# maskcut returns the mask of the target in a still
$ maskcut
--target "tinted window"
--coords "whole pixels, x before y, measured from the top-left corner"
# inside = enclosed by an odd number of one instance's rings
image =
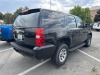
[[[14,27],[37,27],[38,23],[39,12],[35,12],[35,13],[26,14],[20,15],[17,17],[14,23]]]
[[[76,17],[77,27],[80,28],[82,27],[82,20],[80,18]]]
[[[49,11],[45,10],[44,12],[43,10],[42,23],[43,27],[48,28],[59,27],[63,27],[65,24],[65,18],[63,13],[56,12],[52,11]]]
[[[67,20],[67,26],[69,26],[71,28],[76,28],[76,24],[75,19],[73,16],[66,16],[68,17]]]

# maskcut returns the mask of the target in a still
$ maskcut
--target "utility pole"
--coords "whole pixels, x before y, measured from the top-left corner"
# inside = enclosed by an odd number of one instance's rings
[[[51,8],[51,0],[50,1],[50,10]]]

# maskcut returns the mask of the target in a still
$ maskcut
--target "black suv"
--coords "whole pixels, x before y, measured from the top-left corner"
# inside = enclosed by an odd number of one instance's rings
[[[72,51],[76,49],[85,45],[85,46],[89,47],[91,43],[92,34],[90,29],[85,26],[80,18],[76,16],[60,12],[44,9],[33,9],[23,12],[22,11],[16,19],[13,26],[14,33],[13,33],[15,41],[11,43],[15,50],[16,51],[23,55],[28,55],[26,56],[34,57],[38,59],[45,59],[50,58],[54,61],[56,65],[60,66],[64,64],[67,59],[69,50],[70,51]]]

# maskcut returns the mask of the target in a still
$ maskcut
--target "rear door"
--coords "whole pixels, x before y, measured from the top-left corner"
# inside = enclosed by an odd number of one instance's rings
[[[35,10],[31,10],[20,14],[16,19],[14,23],[14,29],[15,33],[14,31],[14,37],[16,41],[17,44],[18,42],[18,44],[26,46],[26,45],[29,46],[35,46],[35,37],[36,39],[35,35],[35,31],[36,29],[39,25],[39,18],[40,10],[38,9],[39,10],[33,9]]]
[[[86,27],[83,27],[83,25],[82,20],[78,17],[76,17],[77,28],[79,31],[79,42],[80,44],[86,40],[87,38],[87,33],[88,35],[87,31],[88,32]]]
[[[79,39],[80,35],[79,37],[80,34],[78,28],[77,29],[76,24],[75,17],[73,16],[67,16],[67,25],[69,29],[68,28],[68,32],[72,38],[72,40],[71,44],[72,42],[71,47],[73,47],[79,44]]]

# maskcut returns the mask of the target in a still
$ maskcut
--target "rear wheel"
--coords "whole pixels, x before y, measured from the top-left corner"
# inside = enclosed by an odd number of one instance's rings
[[[59,44],[57,50],[56,55],[55,53],[55,57],[54,55],[52,59],[54,63],[58,66],[63,66],[61,65],[65,64],[66,61],[68,56],[68,46],[65,44]]]
[[[85,43],[86,43],[85,46],[88,47],[91,45],[91,41],[92,37],[93,36],[89,35],[88,38]]]

